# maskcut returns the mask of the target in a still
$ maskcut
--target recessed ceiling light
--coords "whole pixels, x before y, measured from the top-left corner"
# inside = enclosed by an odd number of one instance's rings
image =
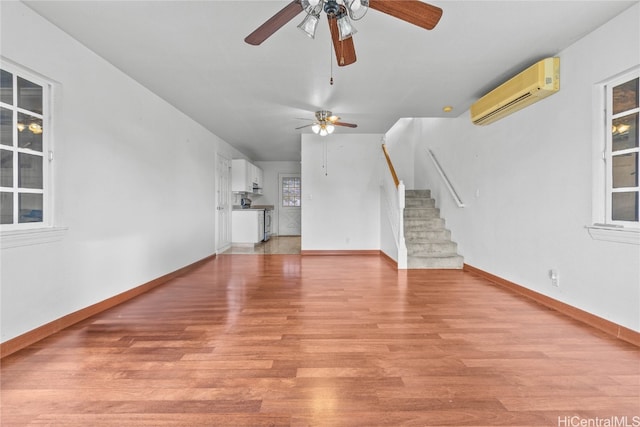
[[[453,109],[453,107],[451,106],[445,106],[444,108],[443,106],[443,111],[447,113],[451,112]]]

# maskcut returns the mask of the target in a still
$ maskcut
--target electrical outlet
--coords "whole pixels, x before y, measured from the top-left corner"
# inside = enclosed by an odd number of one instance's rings
[[[559,287],[559,275],[557,271],[557,270],[552,269],[550,270],[549,271],[549,277],[551,280],[552,286],[557,287]]]

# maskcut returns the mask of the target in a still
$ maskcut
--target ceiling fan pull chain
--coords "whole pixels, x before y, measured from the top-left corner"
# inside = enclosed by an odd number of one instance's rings
[[[333,75],[333,63],[332,59],[333,51],[333,47],[331,43],[329,44],[330,48],[329,50],[330,52],[330,85],[332,86],[334,82]]]
[[[325,139],[324,144],[323,150],[324,152],[324,162],[325,176],[328,176],[328,154],[327,143]]]

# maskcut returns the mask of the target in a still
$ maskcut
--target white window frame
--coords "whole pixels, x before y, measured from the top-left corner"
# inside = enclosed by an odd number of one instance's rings
[[[41,155],[43,163],[43,217],[41,222],[16,223],[12,224],[0,224],[0,240],[2,249],[56,241],[61,239],[68,228],[55,225],[54,210],[53,175],[53,139],[54,130],[52,113],[53,111],[54,93],[56,85],[52,80],[27,69],[3,57],[0,57],[0,68],[13,74],[14,81],[19,76],[43,87],[43,110],[42,114],[43,130],[42,153],[32,152],[14,146],[14,169],[16,165],[18,152],[24,152]],[[14,105],[1,104],[5,108],[20,111],[15,102],[16,95],[14,92]],[[14,126],[13,132],[14,144],[17,144],[17,130]],[[34,115],[33,111],[27,114]]]
[[[281,207],[287,208],[290,207],[296,208],[300,208],[302,204],[301,177],[285,176],[287,177],[281,177],[281,190],[282,194],[280,195],[281,201]],[[285,188],[284,179],[291,179],[296,180],[298,185],[293,187],[287,186],[287,188],[299,188],[299,193],[297,198],[284,194]],[[285,200],[289,201],[293,200],[298,201],[298,205],[285,205]]]
[[[616,221],[612,219],[611,206],[611,192],[616,191],[612,187],[612,134],[611,130],[612,122],[618,115],[612,116],[612,88],[618,85],[636,78],[640,75],[640,67],[637,66],[610,78],[594,86],[593,143],[593,190],[592,224],[586,227],[593,239],[640,245],[640,221]],[[624,151],[638,152],[638,148]],[[623,114],[630,114],[628,110]]]

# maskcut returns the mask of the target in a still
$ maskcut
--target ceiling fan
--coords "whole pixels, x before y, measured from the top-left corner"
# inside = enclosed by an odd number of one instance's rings
[[[321,136],[325,136],[330,134],[334,132],[336,126],[341,126],[353,128],[357,128],[357,125],[352,123],[340,122],[340,117],[333,115],[331,111],[324,110],[320,110],[315,113],[316,121],[315,119],[314,123],[302,126],[296,128],[296,130],[305,128],[310,127],[313,132]]]
[[[433,29],[439,21],[442,15],[442,9],[418,0],[294,0],[265,22],[253,32],[245,38],[245,42],[252,45],[259,45],[301,12],[305,11],[307,15],[298,27],[310,37],[314,38],[320,14],[323,10],[327,16],[337,61],[339,66],[345,66],[356,62],[356,56],[352,35],[357,33],[350,20],[359,20],[364,16],[369,8],[374,9],[428,30]]]

